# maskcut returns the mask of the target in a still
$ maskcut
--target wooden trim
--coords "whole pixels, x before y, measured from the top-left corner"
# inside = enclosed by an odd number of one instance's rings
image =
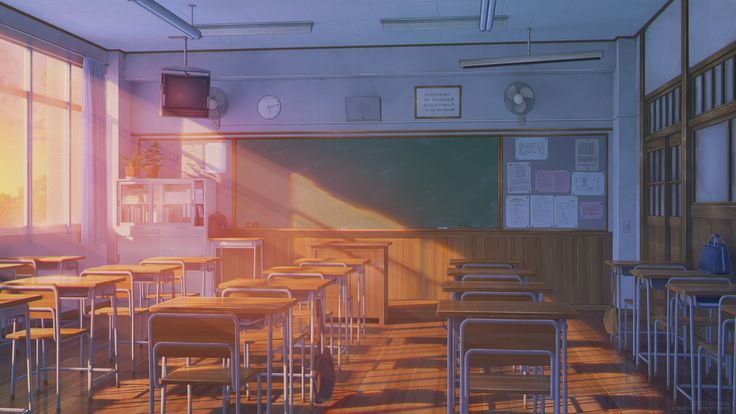
[[[639,158],[639,167],[640,175],[639,180],[640,186],[639,227],[640,235],[639,239],[640,243],[638,256],[641,258],[647,258],[646,247],[648,244],[648,227],[646,221],[647,207],[649,204],[649,200],[646,183],[646,174],[645,163],[647,152],[644,138],[646,134],[648,122],[648,109],[645,104],[645,30],[650,21],[639,31],[639,92],[640,111],[639,128],[640,145]]]
[[[725,60],[732,54],[736,54],[736,41],[733,41],[708,57],[689,68],[689,72],[692,77],[701,74],[707,70],[711,68],[711,66],[716,66],[720,60]]]
[[[736,117],[736,100],[728,104],[719,107],[710,111],[702,113],[699,115],[689,120],[689,127],[692,129],[698,129],[725,121],[729,120],[731,118]]]
[[[206,139],[227,139],[268,138],[279,139],[322,138],[326,139],[337,138],[343,139],[348,138],[357,138],[364,139],[374,136],[378,138],[397,137],[409,137],[426,138],[436,136],[444,136],[453,135],[457,136],[494,135],[537,136],[562,135],[569,136],[578,135],[605,134],[612,132],[612,128],[539,128],[535,129],[470,129],[464,130],[460,129],[440,130],[393,130],[377,131],[373,130],[343,131],[285,131],[263,132],[234,131],[230,132],[207,132],[185,133],[180,132],[158,133],[131,133],[132,138],[160,138],[193,139],[199,140]]]
[[[224,237],[249,237],[256,233],[261,234],[279,234],[327,237],[398,237],[412,237],[418,235],[449,236],[459,236],[471,233],[484,234],[491,236],[506,236],[510,235],[534,237],[549,235],[560,236],[579,236],[583,234],[590,236],[612,236],[611,231],[591,230],[559,230],[555,229],[541,230],[536,229],[524,230],[516,229],[512,230],[499,228],[481,229],[460,228],[438,229],[429,228],[411,229],[336,229],[314,228],[233,228]]]
[[[646,31],[651,24],[662,14],[673,1],[674,0],[667,0],[667,1],[649,20],[637,31],[636,36],[645,36],[646,32]]]
[[[689,52],[689,0],[681,0],[681,35],[680,39],[681,45],[681,87],[680,96],[681,112],[680,121],[681,131],[680,135],[681,141],[681,187],[682,204],[681,221],[681,253],[683,257],[674,259],[682,260],[691,266],[691,253],[692,247],[690,242],[692,234],[690,222],[691,208],[694,187],[692,187],[693,177],[693,141],[691,137],[692,130],[689,126],[692,108],[690,104],[690,81],[691,77],[688,70]]]
[[[681,131],[680,123],[676,123],[664,129],[657,131],[656,132],[644,137],[644,141],[647,142],[667,137],[671,135],[676,134]]]
[[[648,94],[644,95],[644,99],[647,104],[653,100],[667,93],[676,89],[676,87],[680,86],[680,74],[674,78],[668,81],[664,84],[660,86]]]
[[[692,205],[692,217],[695,218],[715,219],[724,220],[732,220],[736,215],[736,203],[698,203]]]

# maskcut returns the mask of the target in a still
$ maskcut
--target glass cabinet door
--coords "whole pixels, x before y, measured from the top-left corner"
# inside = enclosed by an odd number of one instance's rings
[[[193,197],[191,184],[187,183],[183,184],[156,184],[154,191],[154,204],[153,223],[186,224],[193,224],[192,203]]]
[[[149,186],[145,184],[131,183],[120,183],[120,207],[119,220],[120,224],[124,223],[139,224],[149,223],[150,217],[150,201]]]

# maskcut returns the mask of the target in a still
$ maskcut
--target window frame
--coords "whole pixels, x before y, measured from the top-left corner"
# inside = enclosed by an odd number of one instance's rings
[[[75,204],[72,187],[82,186],[82,182],[74,183],[72,170],[73,112],[82,112],[82,102],[77,103],[73,102],[74,98],[73,85],[73,72],[75,68],[82,69],[81,65],[74,61],[51,54],[46,51],[15,41],[11,38],[0,36],[0,42],[7,42],[25,49],[27,57],[24,70],[27,77],[27,91],[18,91],[4,88],[0,92],[17,96],[25,99],[26,110],[25,141],[24,205],[24,225],[12,227],[0,227],[0,235],[7,235],[37,233],[56,233],[60,231],[76,231],[81,227],[81,223],[73,222],[73,211]],[[66,163],[65,170],[66,193],[64,198],[65,208],[65,220],[64,224],[35,225],[33,221],[33,106],[35,102],[64,109],[67,122],[64,141]],[[66,100],[61,100],[36,93],[34,92],[33,71],[34,66],[33,57],[34,53],[41,54],[46,58],[60,61],[66,65],[67,71]]]
[[[697,156],[695,153],[696,144],[693,145],[694,152],[693,163],[693,178],[692,183],[693,205],[714,206],[725,205],[736,205],[736,191],[734,191],[734,171],[736,171],[736,157],[734,147],[736,140],[736,128],[733,127],[736,122],[736,116],[733,115],[716,119],[710,122],[699,125],[693,129],[693,137],[697,137],[697,131],[719,124],[724,123],[726,127],[726,148],[723,150],[727,151],[727,175],[726,179],[727,191],[727,200],[723,201],[717,201],[697,202],[697,182],[696,178],[698,173]]]

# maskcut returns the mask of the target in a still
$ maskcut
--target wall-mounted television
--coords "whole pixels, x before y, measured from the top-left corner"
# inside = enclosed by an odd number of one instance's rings
[[[210,87],[210,77],[208,73],[197,72],[193,73],[185,71],[177,71],[175,72],[163,72],[161,79],[161,116],[168,116],[186,117],[195,118],[205,118],[209,116],[208,103],[208,99]]]

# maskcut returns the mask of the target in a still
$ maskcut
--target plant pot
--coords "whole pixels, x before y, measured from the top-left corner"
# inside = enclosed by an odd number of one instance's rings
[[[137,178],[138,176],[138,168],[136,167],[126,166],[125,169],[125,174],[126,178]]]
[[[156,165],[147,165],[149,166],[144,166],[144,169],[148,178],[157,178],[160,166]]]

